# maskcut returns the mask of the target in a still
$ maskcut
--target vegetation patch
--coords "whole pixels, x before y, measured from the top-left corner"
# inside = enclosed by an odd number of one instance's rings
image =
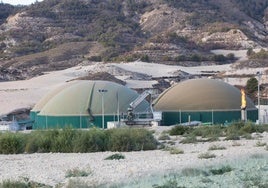
[[[213,174],[211,175],[221,175],[225,173],[230,172],[233,170],[230,166],[223,166],[223,167],[216,169],[212,169],[209,171]]]
[[[211,146],[210,146],[208,150],[225,150],[226,148],[226,147],[218,145],[213,145]]]
[[[29,181],[29,178],[23,178],[23,180],[5,180],[1,183],[0,184],[0,188],[51,188],[53,187],[42,183],[40,183],[33,181]]]
[[[243,182],[243,187],[253,187],[264,188],[268,187],[268,184],[261,175],[254,173],[248,173],[246,174],[241,178]]]
[[[188,136],[180,141],[180,143],[184,144],[195,143],[198,141],[196,137],[191,135],[192,136]]]
[[[153,150],[157,148],[158,143],[151,132],[145,129],[141,128],[120,128],[112,130],[103,130],[94,128],[87,130],[80,130],[68,128],[58,129],[37,131],[33,131],[30,133],[25,134],[21,133],[6,133],[0,134],[0,154],[7,154],[30,153],[47,153],[51,152],[70,153],[76,152],[85,153],[91,152],[114,151],[130,151]]]
[[[25,138],[23,134],[19,133],[4,133],[0,135],[0,154],[14,154],[23,153],[25,145]]]
[[[257,147],[262,147],[267,145],[267,143],[263,142],[257,141],[255,145]]]
[[[75,177],[86,177],[90,175],[92,173],[81,169],[75,168],[74,169],[70,169],[66,172],[65,176],[66,178]]]
[[[158,185],[156,184],[151,187],[155,188],[184,188],[179,186],[178,185],[178,179],[177,181],[176,177],[174,177],[169,179],[161,185]]]
[[[192,130],[194,128],[192,128],[188,126],[184,126],[178,125],[174,127],[170,130],[169,134],[172,135],[180,135],[189,134]]]
[[[165,134],[161,134],[158,139],[159,140],[170,140],[170,139],[169,135]]]
[[[170,135],[182,135],[186,137],[181,142],[181,143],[185,143],[206,142],[210,142],[219,140],[220,137],[225,137],[225,140],[239,140],[242,138],[248,139],[252,139],[252,133],[261,133],[267,131],[268,131],[268,125],[255,125],[254,123],[250,122],[242,122],[238,121],[240,122],[233,122],[231,125],[227,126],[222,126],[218,125],[212,126],[199,126],[195,127],[183,126],[179,125],[172,128],[169,132]],[[199,139],[195,138],[197,137],[202,137]]]
[[[240,140],[240,136],[238,134],[234,133],[229,135],[224,139],[227,140]]]
[[[108,147],[109,151],[133,151],[148,150],[152,150],[157,148],[157,142],[151,132],[145,129],[139,128],[120,128],[118,129],[113,129],[107,130],[108,138],[109,138]]]
[[[182,154],[185,152],[183,150],[175,147],[168,147],[166,148],[165,149],[165,150],[170,152],[170,154]]]
[[[241,143],[234,141],[232,144],[232,146],[236,147],[241,146]]]
[[[182,175],[184,176],[191,177],[203,175],[207,176],[209,174],[205,171],[197,168],[184,168],[181,172]]]
[[[203,159],[215,158],[216,156],[216,155],[209,152],[205,152],[207,153],[202,153],[198,155],[198,158]]]
[[[261,159],[265,157],[261,154],[254,154],[249,157],[255,159]]]
[[[105,160],[116,160],[125,159],[125,156],[124,155],[120,153],[115,153],[117,154],[113,154],[105,158]]]

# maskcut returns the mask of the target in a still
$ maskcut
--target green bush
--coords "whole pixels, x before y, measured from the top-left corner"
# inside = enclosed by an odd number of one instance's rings
[[[24,151],[25,144],[25,140],[22,135],[23,134],[15,133],[2,133],[0,137],[0,153],[3,154],[14,154],[23,153]]]
[[[210,172],[214,175],[221,175],[225,173],[229,172],[233,170],[230,166],[224,166],[218,169],[211,169]]]
[[[189,136],[188,136],[182,140],[181,139],[180,143],[185,144],[192,143],[196,143],[197,142],[197,138],[195,136],[191,135]]]
[[[268,126],[266,125],[257,125],[251,122],[245,122],[247,123],[241,122],[234,122],[234,123],[227,127],[225,131],[227,141],[228,140],[238,140],[240,136],[244,137],[248,139],[251,139],[250,133],[251,134],[255,132],[258,133],[261,133],[265,131],[268,131]]]
[[[158,139],[159,140],[170,140],[170,137],[166,134],[161,134]]]
[[[169,149],[170,154],[182,154],[185,152],[183,150],[178,148],[173,147]]]
[[[25,151],[27,153],[34,153],[38,152],[39,145],[38,144],[38,137],[36,136],[33,135],[35,134],[28,134],[30,135],[26,135],[26,138],[27,142],[26,140]]]
[[[179,180],[178,180],[174,177],[171,179],[169,179],[161,185],[156,184],[152,186],[154,187],[152,188],[179,188],[178,184]]]
[[[113,154],[105,158],[105,160],[116,160],[125,159],[125,156],[124,155],[120,153],[115,153],[117,154]]]
[[[196,136],[200,136],[204,138],[212,138],[219,137],[223,135],[223,128],[220,126],[199,126],[201,127],[197,127],[193,129],[192,134]]]
[[[196,168],[183,168],[181,172],[183,176],[192,177],[196,176],[205,175],[207,176],[208,175],[206,171],[204,170],[203,170]]]
[[[207,152],[206,153],[202,153],[198,155],[198,158],[203,159],[215,158],[216,156],[217,155]]]
[[[93,152],[106,151],[107,149],[107,144],[108,142],[107,135],[105,132],[105,131],[95,128],[94,128],[87,131],[80,131],[75,141],[74,142],[74,152],[82,152],[80,153]]]
[[[174,127],[170,130],[169,134],[172,135],[183,135],[187,133],[187,134],[193,130],[193,128],[188,126],[185,126],[179,125]]]
[[[158,143],[151,132],[145,129],[133,128],[128,128],[109,130],[103,130],[95,128],[85,131],[77,130],[69,128],[62,129],[64,130],[58,129],[37,131],[33,131],[27,134],[13,133],[6,133],[0,134],[0,154],[7,154],[24,153],[22,152],[30,153],[41,152],[39,153],[56,152],[61,152],[65,153],[76,152],[85,152],[114,151],[130,151],[151,150],[156,149]]]
[[[252,124],[249,123],[240,128],[241,133],[252,133],[256,131],[256,126]]]
[[[87,177],[90,173],[91,172],[87,172],[87,171],[76,168],[75,169],[71,169],[66,172],[65,176],[66,178],[73,177]]]
[[[217,145],[213,145],[209,147],[209,150],[225,150],[226,148],[227,147]]]
[[[257,147],[262,147],[267,145],[267,143],[263,142],[257,141],[255,145]]]
[[[29,178],[23,178],[23,180],[5,180],[1,183],[0,184],[0,188],[52,188],[52,186],[46,185],[45,184],[32,181],[29,181]]]
[[[53,145],[55,141],[55,139],[59,134],[59,132],[60,130],[53,129],[53,130],[38,131],[33,133],[33,137],[37,137],[36,140],[38,144],[38,152],[43,153],[53,152],[52,151]]]
[[[58,152],[69,153],[73,152],[73,144],[76,137],[78,131],[70,128],[64,128],[63,130],[59,131],[57,135],[53,140],[52,145],[51,152]]]
[[[0,185],[0,188],[29,188],[28,184],[24,182],[18,181],[7,180],[3,181]]]
[[[115,129],[107,130],[108,137],[109,139],[108,146],[108,150],[113,151],[134,151],[147,150],[151,150],[156,149],[157,145],[157,142],[153,136],[151,132],[145,129],[133,128],[118,128],[120,129]]]
[[[239,134],[235,133],[231,134],[228,134],[230,135],[226,136],[225,140],[240,140],[240,138]]]

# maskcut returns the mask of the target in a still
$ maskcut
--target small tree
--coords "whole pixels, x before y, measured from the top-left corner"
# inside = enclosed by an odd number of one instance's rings
[[[247,51],[247,56],[250,56],[255,53],[252,48],[249,48]]]
[[[256,99],[256,97],[258,89],[258,80],[254,77],[252,77],[247,81],[246,86],[246,92],[249,97],[255,101]]]

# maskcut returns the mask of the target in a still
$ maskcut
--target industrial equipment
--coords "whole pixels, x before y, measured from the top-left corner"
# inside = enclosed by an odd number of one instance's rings
[[[142,94],[138,96],[135,100],[130,103],[127,113],[126,118],[123,118],[123,122],[124,122],[128,125],[151,125],[154,120],[155,122],[153,109],[151,103],[150,105],[150,109],[147,110],[149,111],[142,113],[135,113],[135,108],[145,99],[153,93],[149,90],[145,90]],[[157,121],[160,121],[158,118]]]

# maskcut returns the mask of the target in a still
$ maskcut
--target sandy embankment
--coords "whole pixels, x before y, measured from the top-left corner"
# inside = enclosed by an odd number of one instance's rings
[[[230,65],[209,66],[191,67],[171,66],[154,63],[132,62],[134,63],[115,64],[117,63],[105,64],[105,65],[98,63],[90,65],[84,66],[79,66],[59,71],[49,72],[43,75],[27,80],[20,81],[0,82],[0,116],[8,113],[14,110],[22,108],[31,108],[46,94],[50,91],[64,84],[68,81],[87,75],[90,71],[91,73],[104,71],[111,72],[116,72],[116,70],[120,70],[118,75],[114,75],[119,79],[121,79],[127,83],[126,87],[135,88],[149,88],[153,86],[151,85],[157,83],[152,80],[144,80],[136,79],[134,80],[125,75],[126,72],[132,72],[137,73],[146,74],[153,77],[166,76],[171,76],[179,70],[187,72],[191,74],[200,74],[204,71],[210,71],[212,70],[217,71],[230,70]]]

